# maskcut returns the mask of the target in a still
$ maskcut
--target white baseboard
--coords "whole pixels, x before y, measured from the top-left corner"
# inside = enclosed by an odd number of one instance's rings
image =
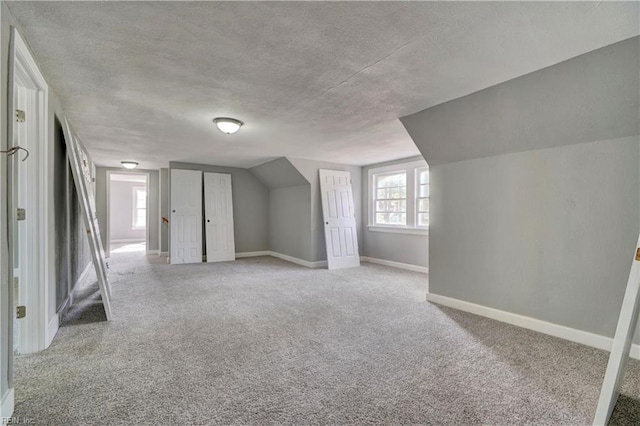
[[[428,301],[463,311],[489,318],[506,323],[542,333],[607,351],[611,350],[613,342],[612,338],[544,321],[484,306],[444,296],[429,293],[427,296]],[[640,360],[640,345],[633,344],[630,351],[630,357]]]
[[[14,408],[14,389],[12,388],[5,393],[0,404],[0,419],[6,419],[10,418],[13,414]]]
[[[45,338],[45,349],[49,347],[53,340],[59,328],[60,318],[59,314],[55,314],[49,322],[47,328]]]
[[[386,260],[384,259],[373,258],[365,256],[361,256],[361,261],[397,268],[428,274],[429,268],[421,266],[404,263]]]
[[[235,254],[236,259],[243,258],[252,257],[267,256],[268,256],[272,253],[269,251],[256,251],[252,252],[240,252]]]
[[[147,255],[158,255],[160,254],[159,250],[148,250],[146,251]]]
[[[167,251],[163,252],[160,252],[160,255],[163,256],[168,256],[169,254],[169,252]]]
[[[274,257],[296,264],[310,268],[319,268],[327,266],[327,261],[309,261],[282,254],[280,253],[271,251],[269,254]]]

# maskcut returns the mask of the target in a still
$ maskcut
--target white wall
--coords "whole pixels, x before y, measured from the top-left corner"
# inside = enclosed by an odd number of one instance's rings
[[[146,241],[146,227],[141,229],[135,229],[133,225],[133,217],[134,201],[133,196],[134,192],[134,188],[139,188],[146,189],[146,184],[141,182],[113,181],[113,179],[110,184],[110,190],[109,195],[110,199],[109,228],[109,237],[111,241]]]
[[[149,210],[148,215],[149,240],[147,242],[147,251],[155,251],[159,249],[160,231],[160,224],[161,220],[159,211],[160,207],[159,197],[160,193],[159,170],[147,170],[141,169],[135,171],[148,174],[147,195],[149,201],[148,206]],[[107,171],[114,172],[123,172],[122,168],[97,167],[95,187],[96,195],[96,207],[103,245],[106,251],[106,241],[109,237],[107,219],[107,187],[109,183],[107,176]],[[144,240],[144,235],[141,240]]]

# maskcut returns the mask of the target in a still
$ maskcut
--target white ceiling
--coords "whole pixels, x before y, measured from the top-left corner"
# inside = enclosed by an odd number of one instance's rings
[[[588,2],[295,2],[121,2],[8,2],[10,8],[70,120],[98,165],[117,166],[122,159],[135,159],[143,169],[167,167],[168,160],[249,167],[283,155],[359,165],[411,156],[419,153],[398,118],[639,34],[638,3]],[[217,116],[234,116],[247,124],[233,136],[221,134],[210,121]]]

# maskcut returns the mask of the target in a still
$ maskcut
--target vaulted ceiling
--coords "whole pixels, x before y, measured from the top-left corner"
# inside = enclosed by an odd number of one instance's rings
[[[398,118],[639,34],[638,2],[197,2],[7,2],[68,117],[97,164],[115,167],[122,159],[138,160],[143,168],[167,167],[169,160],[250,167],[283,155],[359,165],[412,156],[419,153]],[[247,123],[236,135],[223,135],[210,121],[217,116],[233,116]]]

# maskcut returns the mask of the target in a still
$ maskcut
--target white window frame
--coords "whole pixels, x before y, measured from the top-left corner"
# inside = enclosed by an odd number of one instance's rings
[[[421,160],[374,168],[368,170],[369,193],[368,196],[368,231],[398,233],[420,235],[428,235],[428,227],[421,227],[417,226],[417,208],[418,188],[419,188],[417,171],[424,168],[428,168],[426,161]],[[375,178],[377,175],[390,174],[396,172],[405,172],[407,186],[406,225],[383,225],[375,223],[375,207],[376,197]]]
[[[132,208],[132,230],[142,230],[147,228],[147,206],[148,204],[147,199],[148,195],[147,192],[147,188],[143,186],[134,186],[132,192],[133,199]],[[145,226],[139,226],[136,224],[137,220],[137,214],[139,209],[137,201],[137,196],[139,191],[145,191],[145,207],[144,205],[145,213]]]

